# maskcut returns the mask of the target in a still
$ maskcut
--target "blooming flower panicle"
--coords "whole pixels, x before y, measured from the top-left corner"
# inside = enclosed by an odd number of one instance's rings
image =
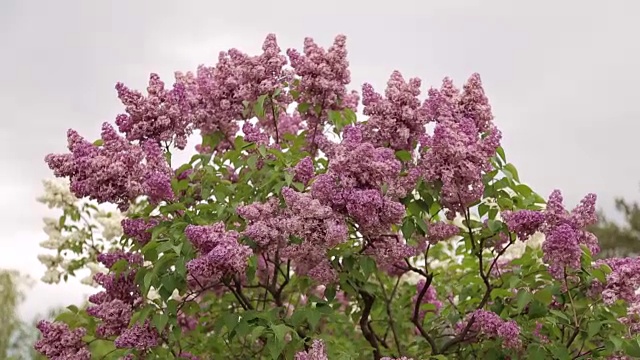
[[[468,321],[472,318],[474,319],[470,329],[471,332],[476,334],[477,337],[484,337],[492,339],[502,339],[502,346],[506,348],[517,349],[521,348],[522,344],[520,337],[520,328],[514,320],[504,320],[497,314],[493,312],[480,309],[470,314]],[[466,323],[461,323],[459,329],[460,331],[466,327]]]
[[[298,352],[295,356],[294,360],[329,360],[326,354],[324,342],[321,340],[314,340],[311,347],[308,351],[304,351]]]
[[[189,110],[186,99],[184,86],[178,81],[172,89],[165,89],[165,85],[157,74],[151,73],[147,90],[148,94],[146,97],[139,92],[128,88],[122,83],[117,83],[116,88],[119,98],[125,106],[126,114],[117,115],[116,122],[120,132],[126,134],[126,138],[131,141],[142,141],[150,140],[167,143],[174,142],[177,148],[184,149],[187,143],[187,138],[192,131],[189,114],[184,112]]]
[[[150,241],[152,237],[150,230],[159,224],[159,220],[154,218],[147,220],[140,218],[130,219],[132,218],[126,218],[121,221],[123,232],[126,236],[136,240],[140,245],[144,245]]]
[[[474,74],[465,87],[465,91],[461,94],[455,87],[450,79],[446,78],[440,90],[430,89],[428,98],[422,106],[428,120],[436,123],[433,135],[424,135],[421,142],[422,154],[419,164],[423,176],[428,182],[441,182],[441,201],[448,211],[447,216],[452,219],[465,208],[481,198],[484,190],[482,174],[492,170],[491,160],[500,144],[501,132],[489,121],[492,117],[487,114],[487,103],[479,98],[479,93],[483,93],[479,77]]]
[[[364,108],[363,113],[369,117],[363,131],[365,139],[376,146],[388,146],[394,150],[403,150],[412,151],[420,138],[424,135],[427,117],[419,99],[421,81],[417,78],[413,78],[406,82],[399,71],[394,71],[388,81],[384,99],[380,94],[376,93],[370,84],[364,84],[362,91]]]
[[[344,138],[342,144],[336,147],[335,153],[331,156],[327,172],[316,177],[312,187],[312,195],[323,204],[331,207],[337,212],[353,218],[363,232],[369,235],[375,235],[388,231],[391,225],[400,223],[405,214],[405,207],[397,200],[406,194],[406,190],[396,185],[402,169],[401,163],[396,159],[393,150],[382,147],[376,148],[373,144],[363,141],[362,131],[359,127],[347,126],[344,130]],[[387,192],[382,191],[386,186]]]
[[[91,354],[86,343],[81,340],[87,331],[83,328],[70,329],[68,325],[60,322],[51,322],[43,320],[37,323],[37,328],[41,333],[43,337],[34,344],[34,349],[51,360],[66,360],[70,359],[79,360],[87,360],[91,359]]]
[[[101,321],[95,331],[99,337],[106,338],[112,336],[119,336],[127,328],[134,310],[138,308],[142,300],[139,288],[135,282],[136,268],[142,265],[142,258],[140,254],[134,253],[127,253],[120,250],[109,253],[103,253],[98,256],[98,261],[108,268],[110,268],[117,262],[124,259],[128,264],[128,269],[119,274],[113,273],[103,273],[99,272],[94,275],[94,281],[105,289],[104,290],[89,297],[89,301],[92,305],[87,308],[87,313]]]
[[[110,124],[104,123],[102,129],[103,146],[98,146],[88,142],[73,130],[69,130],[68,135],[69,148],[71,152],[66,154],[49,154],[45,159],[49,166],[57,177],[69,177],[71,190],[76,197],[87,197],[100,203],[109,202],[117,204],[121,211],[127,210],[130,202],[142,195],[148,195],[151,201],[155,202],[171,199],[173,195],[170,183],[173,174],[157,143],[148,141],[141,145],[135,145],[118,135]]]
[[[517,236],[520,240],[525,241],[539,230],[545,219],[545,217],[543,213],[539,211],[529,210],[520,210],[514,212],[508,211],[504,211],[501,215],[510,230],[516,233]]]
[[[197,280],[203,286],[214,283],[229,274],[240,274],[244,273],[247,263],[248,258],[251,254],[251,249],[247,246],[238,243],[239,235],[236,231],[226,231],[224,223],[219,222],[212,225],[206,226],[202,226],[190,225],[186,227],[185,232],[187,238],[199,252],[199,256],[187,263],[187,269],[191,277]]]

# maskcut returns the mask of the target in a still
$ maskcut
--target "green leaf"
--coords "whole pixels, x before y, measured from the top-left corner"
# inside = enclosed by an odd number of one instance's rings
[[[155,326],[158,331],[162,333],[169,320],[168,315],[167,315],[163,313],[161,314],[154,314],[152,322],[154,326]]]
[[[570,354],[568,350],[564,345],[560,344],[557,345],[552,347],[550,350],[554,356],[554,359],[559,360],[566,360],[570,359]]]
[[[550,289],[546,288],[545,288],[535,292],[533,296],[534,299],[546,305],[549,305],[552,301],[552,297],[553,295]]]
[[[503,162],[506,162],[506,158],[504,150],[502,147],[498,147],[496,150],[496,151],[500,158]]]
[[[282,324],[277,324],[279,325],[273,325],[271,328],[275,335],[277,340],[283,341],[285,338],[286,334],[293,330],[286,325]]]
[[[547,355],[546,352],[543,347],[539,346],[538,344],[532,343],[528,346],[527,350],[527,354],[526,359],[533,360],[543,360],[547,359]]]
[[[372,273],[376,270],[376,266],[375,261],[371,258],[367,256],[365,256],[360,258],[360,265],[363,271],[365,276],[365,280],[367,280]]]
[[[310,308],[306,310],[306,317],[308,322],[312,329],[315,329],[318,324],[322,314],[314,308]]]
[[[512,163],[509,163],[505,165],[503,171],[508,178],[513,178],[515,181],[520,182],[520,181],[517,169],[515,167]]]
[[[521,312],[531,301],[533,299],[533,295],[528,291],[524,290],[520,290],[518,293],[517,300],[517,306],[516,308],[517,312]]]
[[[630,339],[624,343],[623,347],[625,354],[630,356],[634,358],[640,358],[640,344],[639,344],[637,339]]]
[[[400,150],[395,152],[395,154],[398,159],[404,162],[408,162],[412,160],[412,156],[411,153],[405,150]]]
[[[588,338],[592,338],[597,334],[599,333],[601,328],[603,324],[599,321],[594,321],[596,322],[590,322],[588,326]]]
[[[488,224],[488,228],[494,233],[495,233],[501,230],[503,226],[503,224],[501,221],[497,220],[489,219],[487,223]]]
[[[347,124],[355,124],[357,120],[357,116],[356,113],[352,110],[348,108],[347,108],[343,110],[343,114]]]
[[[259,338],[263,334],[265,329],[267,329],[263,326],[256,326],[252,331],[249,336],[251,340],[255,340]]]
[[[262,95],[260,96],[259,96],[255,104],[254,105],[254,113],[255,113],[257,117],[261,118],[265,116],[264,103],[264,102],[267,97],[267,95]]]
[[[416,221],[416,223],[420,229],[425,235],[428,234],[428,227],[426,223],[422,218],[419,217],[415,219]]]
[[[310,104],[306,103],[300,103],[297,108],[300,113],[303,114],[307,112],[310,107]]]

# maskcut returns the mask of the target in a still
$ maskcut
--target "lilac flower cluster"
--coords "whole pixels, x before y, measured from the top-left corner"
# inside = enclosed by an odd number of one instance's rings
[[[113,273],[109,274],[97,273],[94,278],[96,282],[102,286],[104,290],[89,297],[89,302],[93,304],[87,308],[87,314],[101,320],[96,330],[96,335],[102,338],[116,336],[115,345],[119,348],[132,348],[144,350],[157,346],[160,340],[157,330],[148,323],[135,325],[130,328],[128,326],[134,311],[140,307],[143,301],[138,287],[135,282],[136,268],[142,265],[142,258],[138,253],[115,252],[99,254],[98,260],[109,269],[118,261],[125,260],[128,264],[128,269],[119,274]]]
[[[493,118],[478,74],[473,74],[465,86],[462,93],[455,87],[450,79],[446,78],[440,90],[430,89],[428,98],[423,105],[428,120],[436,123],[433,135],[426,134],[421,141],[422,153],[419,165],[423,176],[427,181],[442,183],[441,198],[442,204],[448,211],[447,216],[451,219],[469,205],[480,199],[484,190],[482,174],[492,169],[490,158],[495,155],[501,138],[501,132],[490,122]]]
[[[470,314],[469,322],[473,318],[473,322],[470,328],[470,332],[474,334],[478,337],[484,337],[492,339],[501,339],[503,347],[508,348],[517,349],[521,347],[520,333],[520,329],[517,323],[513,320],[504,320],[497,314],[493,312],[480,309]],[[458,329],[459,331],[463,329],[467,326],[465,323],[461,323]]]
[[[323,204],[329,206],[339,213],[351,217],[358,225],[360,231],[368,236],[376,235],[388,231],[391,225],[400,223],[405,214],[405,208],[397,199],[404,195],[404,189],[397,187],[396,179],[400,176],[401,164],[395,157],[393,150],[383,147],[376,148],[373,144],[363,141],[361,128],[350,126],[344,128],[344,139],[331,157],[327,173],[317,176],[312,186],[313,197],[317,199]],[[388,187],[387,192],[382,191],[384,187]]]
[[[91,359],[91,354],[87,346],[82,339],[86,332],[85,328],[70,329],[67,324],[56,322],[49,322],[44,320],[37,323],[37,329],[41,332],[42,336],[34,345],[34,349],[42,354],[52,360],[66,360],[70,359],[79,360],[87,360]]]
[[[327,114],[329,110],[339,111],[348,108],[355,111],[359,100],[358,94],[354,92],[347,94],[346,86],[351,82],[351,74],[349,70],[349,62],[347,61],[346,36],[340,35],[335,38],[332,46],[326,51],[315,43],[312,38],[305,38],[303,54],[294,49],[287,50],[291,64],[300,81],[295,87],[295,91],[299,93],[298,103],[310,105],[305,111],[301,111],[301,117],[306,120],[310,139],[309,143],[313,146],[319,144],[324,138],[322,131],[322,126],[327,118]],[[316,107],[320,107],[322,113],[316,113]]]
[[[521,210],[515,212],[505,211],[502,213],[502,217],[509,229],[515,233],[520,240],[525,241],[538,230],[545,220],[545,216],[542,212],[530,210]]]
[[[151,74],[147,89],[148,97],[143,96],[139,91],[129,89],[122,83],[117,83],[116,88],[119,98],[125,106],[126,114],[117,115],[116,122],[120,132],[126,134],[126,138],[131,141],[143,141],[147,140],[160,141],[168,143],[174,141],[177,148],[184,149],[187,143],[187,138],[191,132],[190,117],[188,113],[189,108],[185,95],[185,86],[178,81],[171,90],[165,89],[165,85],[157,74]]]
[[[70,177],[71,191],[79,198],[88,197],[101,203],[110,202],[117,204],[121,210],[126,210],[129,206],[129,202],[142,195],[148,195],[152,203],[173,198],[173,194],[170,183],[173,173],[166,161],[158,144],[154,142],[145,142],[142,146],[132,144],[117,134],[111,125],[104,123],[102,129],[103,146],[97,146],[87,141],[76,132],[70,129],[68,133],[68,147],[71,152],[66,154],[49,154],[45,159],[49,166],[57,177]]]
[[[248,246],[242,245],[238,242],[239,233],[232,231],[226,231],[224,223],[220,222],[207,226],[202,226],[190,225],[186,227],[185,232],[187,238],[199,252],[200,256],[188,262],[187,267],[189,274],[196,282],[202,286],[206,286],[217,282],[225,276],[231,274],[243,274],[246,267],[248,258],[251,254],[251,250]]]
[[[403,274],[407,271],[407,267],[405,259],[417,255],[417,250],[415,247],[408,245],[401,235],[385,234],[386,235],[368,239],[370,244],[366,244],[364,254],[373,257],[379,269],[381,269],[391,276],[399,276]]]
[[[430,244],[434,245],[441,241],[446,240],[459,234],[460,230],[456,225],[440,221],[438,222],[430,223],[428,226],[428,234],[426,239]]]
[[[190,104],[194,127],[201,130],[205,133],[222,132],[229,141],[238,132],[238,120],[247,120],[244,113],[245,102],[252,103],[256,101],[261,94],[270,95],[270,100],[265,102],[265,119],[259,119],[263,128],[269,130],[274,129],[274,121],[271,117],[274,111],[278,114],[293,100],[287,92],[281,91],[276,97],[275,93],[283,88],[285,82],[292,79],[292,72],[283,68],[287,62],[286,56],[280,55],[281,51],[277,44],[275,35],[269,34],[263,43],[263,53],[258,56],[250,56],[235,49],[220,53],[217,65],[213,67],[200,66],[195,73],[178,74],[179,82],[185,85],[187,101]],[[228,141],[223,143],[221,149],[231,145]],[[274,103],[278,105],[272,109]]]
[[[286,207],[281,209],[275,197],[264,203],[256,203],[238,208],[237,213],[248,221],[248,225],[243,234],[255,242],[259,247],[258,252],[272,260],[277,251],[283,260],[292,260],[295,272],[301,275],[306,275],[322,283],[328,283],[335,280],[336,274],[329,262],[326,255],[327,250],[347,240],[347,227],[342,218],[332,211],[330,207],[322,205],[318,200],[312,198],[309,193],[299,193],[290,188],[283,188],[282,192]],[[288,242],[292,236],[301,240],[299,244]],[[271,264],[263,259],[263,267],[270,269]]]
[[[325,349],[324,342],[321,340],[314,340],[311,347],[308,351],[304,351],[298,352],[295,356],[294,360],[328,360]]]
[[[302,183],[307,186],[313,177],[315,176],[315,171],[312,157],[305,157],[297,163],[293,170],[294,176],[294,180]]]
[[[151,240],[152,236],[150,230],[159,224],[159,220],[154,218],[147,220],[141,218],[137,218],[133,219],[126,218],[121,221],[122,230],[124,234],[129,237],[137,241],[141,245],[143,246]]]
[[[406,82],[399,71],[394,71],[388,81],[384,99],[380,94],[376,93],[370,84],[364,84],[362,88],[363,105],[364,105],[363,113],[369,117],[363,131],[363,136],[367,142],[371,143],[378,147],[389,147],[395,150],[402,150],[413,151],[418,141],[425,133],[425,125],[427,121],[426,111],[421,107],[421,103],[418,97],[420,93],[421,79],[413,78]]]
[[[605,304],[612,304],[618,300],[622,300],[631,305],[640,303],[640,295],[636,294],[637,289],[640,288],[640,257],[630,257],[626,258],[612,258],[596,261],[595,268],[605,264],[613,270],[606,277],[606,284],[602,284],[597,281],[593,286],[592,293],[601,295]],[[638,307],[636,304],[636,311]]]
[[[505,213],[504,218],[509,229],[517,234],[520,239],[524,241],[538,230],[545,234],[545,239],[542,248],[544,254],[543,259],[549,266],[548,272],[557,279],[563,279],[566,269],[579,269],[582,250],[580,245],[585,245],[594,256],[599,252],[598,241],[594,234],[583,229],[587,226],[593,224],[597,221],[595,203],[597,197],[593,194],[588,194],[570,213],[564,208],[562,195],[559,190],[554,190],[548,199],[546,209],[541,212],[526,210]]]

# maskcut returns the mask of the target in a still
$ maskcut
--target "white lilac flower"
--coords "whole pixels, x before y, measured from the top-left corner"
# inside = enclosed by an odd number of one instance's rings
[[[102,234],[105,240],[110,241],[123,235],[123,230],[121,224],[123,217],[121,213],[117,211],[111,212],[101,212],[96,215],[96,219],[98,223],[103,227]]]
[[[41,279],[42,282],[49,284],[56,284],[60,282],[61,273],[56,269],[54,268],[49,268]]]
[[[36,199],[38,201],[46,205],[50,208],[60,208],[74,204],[78,200],[70,191],[69,181],[64,178],[57,178],[53,179],[47,179],[43,180],[44,194]]]

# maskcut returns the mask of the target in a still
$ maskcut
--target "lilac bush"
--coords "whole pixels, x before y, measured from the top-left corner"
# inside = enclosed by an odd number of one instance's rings
[[[91,296],[87,308],[71,307],[53,323],[42,323],[37,350],[50,359],[370,359],[405,360],[432,359],[577,359],[638,357],[639,259],[591,260],[598,251],[597,238],[584,228],[596,221],[595,195],[590,194],[570,212],[565,208],[560,191],[554,191],[546,201],[520,180],[515,166],[507,161],[480,76],[474,73],[460,89],[448,78],[421,98],[421,80],[393,71],[383,94],[364,83],[361,94],[347,88],[351,78],[344,35],[326,50],[307,37],[303,50],[281,50],[274,35],[268,35],[259,55],[249,55],[235,49],[220,53],[216,66],[201,66],[194,72],[176,72],[172,88],[152,73],[146,95],[117,83],[116,90],[126,109],[110,124],[103,124],[102,139],[92,143],[69,129],[69,153],[48,155],[45,160],[56,176],[68,179],[73,196],[114,205],[125,212],[117,245],[99,248],[96,258],[110,271],[95,273],[94,280],[103,290]],[[187,164],[171,164],[171,151],[193,147],[197,152]],[[355,115],[361,98],[364,119]],[[201,141],[188,143],[198,133]],[[66,224],[68,210],[58,226]]]

